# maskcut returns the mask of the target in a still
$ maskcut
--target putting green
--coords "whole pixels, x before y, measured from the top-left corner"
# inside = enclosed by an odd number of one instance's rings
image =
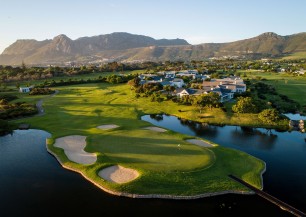
[[[103,135],[91,135],[87,149],[93,152],[103,153],[103,155],[107,157],[104,163],[117,164],[128,164],[132,167],[155,171],[188,171],[207,168],[213,164],[215,160],[215,155],[211,150],[190,144],[180,139],[173,137],[173,135],[165,133],[155,132],[143,129],[137,130],[115,130]]]

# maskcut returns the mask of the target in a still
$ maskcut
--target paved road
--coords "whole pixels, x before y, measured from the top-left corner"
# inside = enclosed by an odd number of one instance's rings
[[[43,99],[40,99],[36,104],[37,110],[38,108],[38,112],[37,116],[41,116],[45,114],[44,111],[43,106],[42,108],[43,100]],[[55,89],[55,93],[51,94],[51,95],[44,98],[45,100],[45,98],[49,97],[53,97],[55,95],[60,91],[56,90]]]

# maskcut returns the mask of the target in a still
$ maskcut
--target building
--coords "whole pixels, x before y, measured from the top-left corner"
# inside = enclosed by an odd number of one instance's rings
[[[32,86],[28,87],[21,87],[19,88],[19,92],[24,93],[29,93],[34,87],[35,86]]]
[[[174,78],[171,82],[170,80],[170,86],[175,86],[173,87],[182,88],[184,86],[184,82],[183,79],[178,78]]]

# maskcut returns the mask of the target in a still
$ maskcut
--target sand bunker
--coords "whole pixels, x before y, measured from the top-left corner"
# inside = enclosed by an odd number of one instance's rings
[[[213,147],[213,145],[203,141],[204,140],[193,139],[190,139],[186,140],[186,141],[193,144],[198,145],[202,147]]]
[[[120,126],[113,124],[110,124],[106,125],[101,125],[96,128],[100,129],[112,129],[117,128]]]
[[[109,167],[108,167],[99,171],[98,175],[102,178],[108,181],[120,184],[129,182],[135,179],[139,176],[139,173],[135,170],[128,168],[127,168],[117,165]]]
[[[168,131],[162,128],[156,127],[147,127],[143,129],[146,129],[158,132],[164,132]]]
[[[92,153],[85,152],[84,149],[86,146],[86,136],[74,135],[70,136],[63,137],[56,139],[54,146],[57,147],[64,149],[64,152],[68,158],[70,160],[77,163],[86,165],[88,164],[92,164],[96,162],[97,158],[96,154]]]

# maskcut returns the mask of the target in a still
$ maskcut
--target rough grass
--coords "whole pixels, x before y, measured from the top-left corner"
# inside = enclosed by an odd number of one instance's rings
[[[306,59],[306,52],[295,52],[297,53],[293,53],[287,56],[281,58],[282,60],[286,60],[299,59]]]
[[[87,177],[102,186],[113,190],[139,194],[193,195],[212,192],[230,190],[248,191],[244,187],[227,177],[228,174],[233,174],[243,179],[256,187],[261,187],[261,180],[260,173],[264,167],[263,162],[245,153],[238,151],[218,146],[213,148],[204,148],[188,143],[184,140],[191,137],[170,131],[162,133],[141,129],[151,125],[139,119],[141,115],[162,112],[177,115],[179,106],[171,102],[156,103],[151,101],[147,98],[134,99],[134,92],[130,90],[128,85],[91,84],[62,87],[57,88],[60,92],[54,97],[45,98],[44,103],[45,115],[26,119],[32,127],[46,130],[53,135],[48,146],[61,160],[64,165],[83,172]],[[87,143],[86,152],[96,152],[98,157],[96,164],[88,166],[79,165],[68,160],[62,149],[56,148],[52,145],[54,139],[68,135],[82,135],[87,136]],[[125,167],[133,168],[139,171],[140,175],[135,181],[125,184],[115,184],[103,180],[97,174],[100,169],[115,164],[119,164]],[[104,124],[115,124],[121,127],[111,130],[100,130],[95,127]],[[191,107],[182,106],[183,113],[196,116]],[[26,100],[34,100],[38,99],[25,95]],[[212,113],[209,115],[216,115],[219,113]],[[23,119],[15,122],[24,122]]]

